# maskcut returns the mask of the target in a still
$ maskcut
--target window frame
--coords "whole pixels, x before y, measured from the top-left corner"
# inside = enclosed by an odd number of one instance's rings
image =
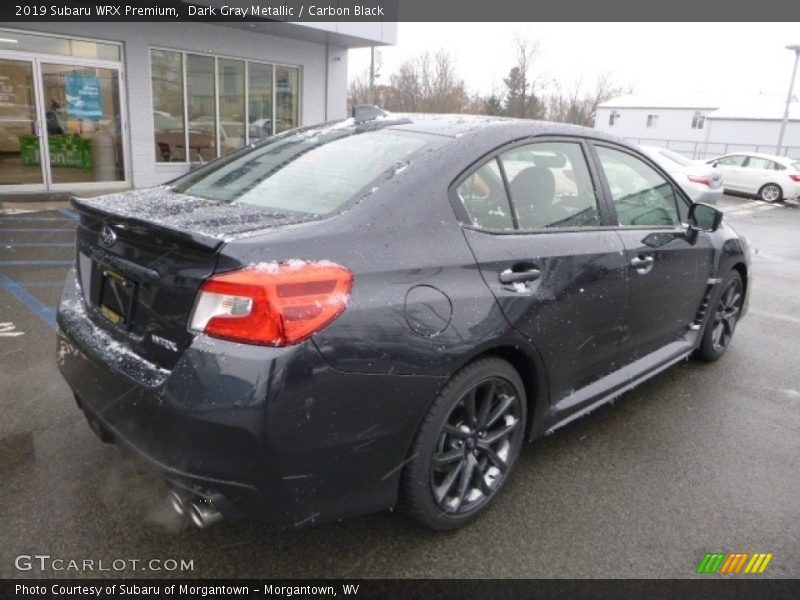
[[[685,231],[689,224],[684,221],[684,214],[687,214],[693,203],[689,197],[667,172],[648,156],[632,148],[624,146],[605,140],[590,140],[590,150],[599,175],[608,211],[613,215],[613,221],[617,224],[610,228],[623,231],[638,230]],[[643,162],[658,174],[671,186],[675,200],[675,206],[679,221],[676,225],[622,225],[619,220],[610,187],[597,150],[599,146],[627,154]],[[683,202],[685,210],[683,212],[677,202]]]
[[[530,136],[508,142],[484,154],[461,171],[448,187],[448,199],[459,223],[462,228],[493,235],[528,235],[551,234],[574,232],[588,232],[620,229],[613,222],[616,218],[616,214],[609,211],[607,198],[600,181],[596,163],[590,151],[591,139],[581,136],[573,136],[545,134],[538,136]],[[527,229],[519,229],[515,208],[508,179],[500,155],[520,147],[534,144],[555,142],[562,143],[573,143],[579,146],[587,166],[597,204],[601,224],[596,226],[562,227]],[[469,177],[492,160],[497,160],[503,181],[507,199],[510,205],[516,228],[512,230],[502,229],[492,229],[473,225],[467,212],[457,193],[457,188]]]
[[[296,69],[298,74],[297,107],[297,128],[303,127],[303,106],[304,70],[302,65],[273,62],[223,54],[155,45],[148,45],[148,79],[150,87],[150,101],[152,107],[153,93],[152,82],[153,78],[152,51],[172,52],[181,55],[182,71],[181,83],[184,101],[184,146],[186,155],[184,161],[159,161],[157,151],[154,155],[155,167],[188,166],[195,164],[189,155],[189,139],[187,79],[186,64],[188,55],[194,55],[214,58],[215,96],[215,120],[216,156],[212,161],[227,155],[221,154],[220,141],[219,94],[219,60],[232,60],[244,62],[244,88],[245,102],[244,125],[244,148],[248,147],[253,143],[250,138],[249,108],[249,83],[250,63],[271,66],[272,136],[257,138],[256,142],[261,142],[269,137],[276,135],[276,68]],[[151,130],[155,139],[154,123],[151,116]]]
[[[691,129],[696,130],[703,130],[706,118],[706,115],[699,111],[695,111],[692,117],[691,125]]]

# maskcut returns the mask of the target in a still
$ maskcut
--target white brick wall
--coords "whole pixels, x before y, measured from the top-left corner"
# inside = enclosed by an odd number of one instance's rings
[[[705,129],[691,129],[692,119],[697,109],[704,115],[710,114],[713,110],[705,109],[628,108],[599,107],[594,128],[626,138],[637,138],[659,140],[676,140],[701,141],[705,139]],[[658,123],[653,127],[647,127],[647,115],[658,115]],[[609,127],[609,117],[612,111],[616,111],[620,116],[615,125]]]

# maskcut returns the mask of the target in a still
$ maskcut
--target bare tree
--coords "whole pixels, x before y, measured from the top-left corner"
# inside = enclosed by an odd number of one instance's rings
[[[594,126],[598,106],[604,102],[622,93],[622,88],[614,85],[610,73],[604,73],[597,80],[594,88],[586,93],[582,91],[582,79],[576,82],[571,92],[567,93],[557,84],[554,92],[546,98],[547,114],[547,119],[553,121],[576,124],[590,127]]]
[[[410,112],[455,113],[464,112],[470,104],[470,98],[463,81],[457,75],[454,63],[449,54],[441,50],[434,55],[426,53],[414,59],[403,62],[395,73],[390,76],[391,93],[387,95],[385,107],[391,111]]]
[[[349,82],[348,89],[348,113],[351,113],[354,106],[368,103],[370,94],[369,71],[365,70],[361,75],[356,77]]]

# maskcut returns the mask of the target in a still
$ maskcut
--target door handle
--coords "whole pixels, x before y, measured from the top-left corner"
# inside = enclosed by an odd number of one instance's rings
[[[638,272],[643,273],[647,273],[652,268],[654,261],[653,256],[647,255],[640,255],[635,257],[630,260],[630,265],[635,268]]]
[[[503,284],[509,284],[529,282],[539,279],[541,273],[539,269],[533,268],[532,268],[521,271],[514,271],[511,269],[507,269],[499,274],[499,281]]]

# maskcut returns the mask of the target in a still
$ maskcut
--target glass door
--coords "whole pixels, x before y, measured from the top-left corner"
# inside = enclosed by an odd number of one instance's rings
[[[42,130],[37,99],[36,70],[33,60],[18,60],[0,56],[0,191],[7,190],[33,191],[44,189],[46,181],[41,141]]]
[[[120,89],[119,69],[88,65],[44,61],[40,64],[42,100],[46,117],[47,159],[50,183],[54,186],[68,187],[74,184],[99,184],[126,181],[126,175],[123,137],[124,133]]]

